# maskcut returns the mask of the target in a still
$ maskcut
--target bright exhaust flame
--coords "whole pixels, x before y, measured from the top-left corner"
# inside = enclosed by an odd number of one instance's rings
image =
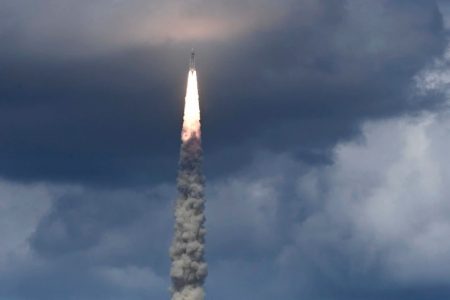
[[[193,137],[200,139],[200,116],[199,99],[197,82],[197,78],[196,69],[189,71],[187,88],[185,100],[185,104],[183,122],[182,137],[182,141],[186,141]]]

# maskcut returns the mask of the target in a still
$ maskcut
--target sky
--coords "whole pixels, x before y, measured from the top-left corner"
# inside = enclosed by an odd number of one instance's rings
[[[196,48],[204,150],[204,169],[207,180],[207,256],[210,271],[206,283],[206,299],[367,300],[422,300],[450,298],[450,157],[450,44],[450,2],[426,0],[208,0],[126,0],[0,0],[0,237],[0,300],[118,300],[169,299],[169,248],[173,230],[173,209],[184,96],[191,48]]]

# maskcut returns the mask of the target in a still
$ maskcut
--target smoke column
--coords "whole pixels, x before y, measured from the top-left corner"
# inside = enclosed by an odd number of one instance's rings
[[[204,300],[204,295],[203,283],[207,275],[207,265],[204,259],[204,244],[206,231],[204,225],[205,221],[204,208],[205,201],[204,196],[204,178],[201,170],[202,156],[199,99],[197,85],[197,77],[195,68],[192,64],[189,72],[184,112],[183,125],[181,137],[182,142],[180,153],[179,169],[177,181],[178,196],[175,208],[175,218],[174,235],[170,252],[172,263],[171,269],[172,289],[172,300]]]

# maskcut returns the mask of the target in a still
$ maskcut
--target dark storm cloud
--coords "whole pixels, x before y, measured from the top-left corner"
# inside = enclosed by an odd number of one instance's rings
[[[419,2],[414,5],[392,1],[373,2],[359,1],[345,3],[329,2],[306,24],[302,24],[302,4],[292,8],[293,12],[282,26],[256,33],[234,44],[237,49],[226,49],[223,55],[239,52],[237,63],[230,60],[215,76],[213,84],[224,85],[228,90],[217,94],[218,87],[205,86],[205,99],[213,98],[214,102],[206,101],[207,109],[205,130],[221,137],[223,147],[232,142],[258,136],[267,147],[291,149],[301,146],[310,149],[318,148],[323,150],[338,140],[354,134],[361,119],[393,115],[430,106],[434,103],[412,102],[406,93],[411,77],[434,55],[441,51],[444,44],[440,18],[435,6],[428,2]]]
[[[121,180],[126,176],[139,176],[139,172],[151,169],[163,174],[168,172],[167,165],[157,163],[176,152],[178,137],[178,110],[181,105],[176,100],[182,98],[182,78],[175,79],[180,88],[174,88],[167,77],[167,68],[163,68],[140,51],[102,59],[93,59],[66,65],[54,64],[50,62],[32,62],[18,70],[18,62],[6,64],[2,78],[1,88],[5,95],[1,105],[2,124],[1,165],[7,176],[20,179],[55,178],[63,179],[75,178],[93,181],[115,178]],[[153,71],[144,72],[143,65]],[[151,161],[153,154],[156,160]]]
[[[441,17],[435,3],[431,1],[311,1],[282,2],[274,6],[268,2],[230,3],[226,5],[218,1],[207,4],[191,3],[196,9],[180,2],[162,5],[138,1],[128,3],[98,1],[90,3],[56,2],[49,1],[38,3],[5,1],[2,6],[6,16],[0,37],[3,41],[0,76],[0,170],[4,177],[20,180],[57,180],[121,185],[132,183],[139,184],[153,180],[163,180],[174,177],[188,52],[193,43],[198,50],[201,97],[203,108],[206,153],[211,159],[206,163],[210,175],[230,171],[234,165],[223,165],[217,158],[238,152],[236,162],[246,162],[255,150],[262,148],[294,152],[299,158],[312,164],[330,160],[329,151],[336,142],[354,136],[362,120],[406,113],[433,107],[437,101],[413,99],[407,95],[411,77],[444,47],[444,38]],[[195,31],[182,32],[191,22]],[[203,21],[200,25],[192,22],[196,17]],[[79,12],[75,19],[70,11]],[[251,15],[254,10],[262,17]],[[126,22],[134,14],[133,22]]]

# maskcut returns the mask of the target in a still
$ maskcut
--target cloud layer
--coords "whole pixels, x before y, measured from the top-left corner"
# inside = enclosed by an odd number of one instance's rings
[[[329,153],[336,142],[353,137],[358,132],[361,121],[433,108],[443,100],[438,97],[414,98],[409,91],[411,77],[434,57],[442,52],[446,43],[442,19],[437,5],[431,1],[309,1],[255,2],[220,2],[145,2],[123,1],[45,1],[37,3],[26,1],[4,1],[2,5],[7,16],[1,35],[6,45],[1,51],[0,87],[2,91],[0,123],[0,170],[2,175],[17,180],[47,180],[96,184],[130,185],[172,179],[175,170],[186,68],[190,47],[197,47],[200,89],[205,128],[205,147],[211,158],[207,166],[209,175],[220,174],[237,167],[262,148],[295,153],[302,160],[313,163],[330,161]],[[204,18],[207,25],[198,25],[214,33],[185,40],[153,37],[154,30],[167,34],[180,32],[179,27],[190,28]],[[215,32],[217,25],[207,23],[221,22],[227,26],[246,27],[223,36]],[[220,157],[237,152],[235,164],[222,164]],[[133,34],[148,33],[148,41],[131,42]]]
[[[353,297],[360,299],[400,299],[407,296],[415,300],[450,295],[450,290],[444,279],[449,276],[450,245],[447,241],[450,225],[447,199],[450,176],[447,155],[450,145],[445,138],[450,128],[447,114],[396,119],[365,124],[361,140],[341,144],[334,149],[335,159],[332,165],[307,168],[289,155],[262,154],[246,169],[222,179],[213,180],[208,187],[208,257],[211,275],[207,284],[207,297],[246,299],[255,295],[263,299],[273,299],[277,294],[292,300],[300,294],[313,299],[346,299]],[[101,192],[71,187],[40,187],[20,186],[22,195],[15,202],[15,208],[4,204],[2,211],[17,220],[29,219],[30,224],[16,223],[14,235],[5,235],[4,242],[9,246],[2,257],[10,257],[2,273],[0,284],[9,287],[2,296],[11,299],[25,299],[31,295],[36,299],[56,299],[64,293],[74,298],[142,299],[150,297],[161,299],[168,297],[168,259],[166,251],[170,238],[171,227],[170,214],[174,187],[161,187],[139,192]],[[31,216],[26,193],[36,196],[42,193]],[[1,188],[3,195],[15,188],[3,183]],[[14,245],[22,245],[24,250],[18,252]],[[43,284],[52,281],[53,285]]]
[[[191,47],[197,47],[207,182],[207,255],[210,271],[205,297],[213,299],[368,299],[444,299],[450,297],[450,287],[442,278],[448,278],[450,261],[448,188],[450,180],[448,103],[449,85],[446,23],[449,9],[432,1],[309,1],[183,1],[7,1],[0,3],[0,65],[0,232],[3,238],[0,253],[0,299],[16,300],[33,299],[111,299],[116,300],[165,299],[169,298],[169,259],[167,251],[172,233],[172,213],[186,68]]]

